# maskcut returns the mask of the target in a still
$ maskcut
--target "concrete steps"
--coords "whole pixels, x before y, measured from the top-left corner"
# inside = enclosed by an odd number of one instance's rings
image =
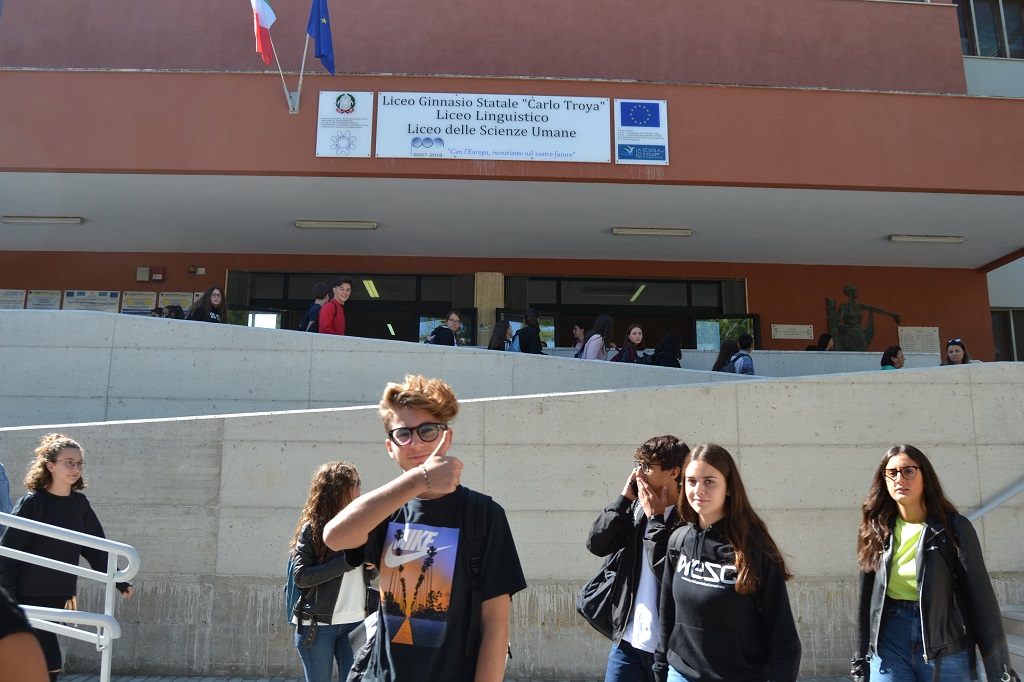
[[[1004,629],[1006,633],[1012,667],[1020,674],[1024,674],[1024,606],[1010,606],[1002,609]]]

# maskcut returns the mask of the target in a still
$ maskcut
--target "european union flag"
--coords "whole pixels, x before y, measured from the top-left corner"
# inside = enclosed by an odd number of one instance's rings
[[[660,107],[658,103],[650,102],[640,102],[620,101],[620,125],[630,127],[660,127]]]
[[[314,39],[315,47],[315,57],[319,59],[325,68],[333,75],[335,74],[334,54],[328,6],[327,0],[313,0],[307,30],[308,35]]]

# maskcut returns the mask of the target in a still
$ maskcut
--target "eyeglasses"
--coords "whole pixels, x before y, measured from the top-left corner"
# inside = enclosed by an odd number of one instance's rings
[[[79,469],[84,471],[85,465],[85,461],[78,461],[67,459],[63,460],[59,460],[59,463],[63,465],[65,468],[72,469]]]
[[[400,427],[387,431],[389,439],[400,446],[405,446],[410,444],[413,439],[413,432],[416,432],[422,442],[432,442],[436,440],[443,431],[448,429],[447,425],[440,423],[427,422],[414,427]]]
[[[920,468],[919,466],[903,466],[905,467],[883,469],[883,473],[887,479],[895,481],[898,475],[902,475],[905,480],[911,480],[915,478]]]
[[[962,343],[962,339],[958,338],[954,338],[956,339],[949,339],[946,344]]]
[[[642,474],[646,475],[650,474],[652,466],[658,466],[648,463],[637,460],[633,463],[635,464],[635,468],[639,469]]]

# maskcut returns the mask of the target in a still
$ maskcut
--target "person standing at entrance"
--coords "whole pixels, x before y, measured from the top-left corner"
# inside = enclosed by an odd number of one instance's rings
[[[322,305],[319,315],[319,333],[343,336],[346,334],[346,321],[344,309],[344,305],[353,292],[354,281],[351,277],[339,276],[333,282],[332,288],[333,298]]]
[[[449,311],[444,324],[437,326],[428,338],[426,343],[436,345],[458,346],[458,332],[461,327],[461,314],[455,309]]]
[[[13,511],[16,516],[104,538],[103,528],[84,494],[80,492],[85,487],[83,450],[77,442],[62,434],[53,433],[44,435],[35,451],[35,457],[24,483],[29,492],[19,500]],[[67,603],[75,600],[78,576],[0,556],[0,584],[17,603],[53,608],[66,608]],[[94,570],[107,573],[107,552],[7,527],[0,541],[2,546],[75,565],[83,556]],[[36,634],[44,653],[51,681],[55,681],[62,668],[62,656],[56,634],[37,629]],[[126,599],[132,595],[130,583],[118,583],[117,588]]]
[[[605,682],[653,682],[653,659],[659,635],[658,603],[662,566],[668,540],[676,521],[675,503],[679,495],[683,461],[689,450],[687,445],[673,435],[650,438],[635,451],[635,464],[620,495],[601,512],[593,524],[587,543],[588,549],[597,556],[607,556],[622,551],[613,586],[612,645],[607,664]]]

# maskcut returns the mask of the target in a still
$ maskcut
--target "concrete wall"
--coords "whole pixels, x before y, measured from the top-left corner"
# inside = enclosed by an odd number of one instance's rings
[[[856,571],[854,549],[860,502],[883,452],[896,442],[915,443],[932,458],[954,503],[969,511],[1023,478],[1024,363],[919,370],[465,401],[456,423],[453,454],[465,460],[464,483],[494,496],[507,509],[530,586],[513,600],[511,679],[596,679],[602,674],[608,644],[574,614],[573,593],[599,566],[582,545],[593,516],[620,491],[637,445],[654,434],[676,433],[691,443],[716,440],[736,456],[754,505],[762,513],[797,575],[789,588],[804,647],[803,675],[838,674],[845,670],[853,645]],[[283,621],[282,584],[287,548],[314,467],[337,457],[357,462],[365,488],[379,486],[398,472],[382,448],[383,430],[373,407],[301,412],[60,426],[87,447],[89,495],[110,537],[136,545],[144,558],[136,597],[118,607],[125,635],[115,648],[115,671],[183,675],[298,676],[299,665]],[[1018,496],[980,520],[977,528],[1003,604],[1024,604],[1024,558],[1020,551],[1024,496]],[[0,456],[16,481],[39,435],[55,427],[0,428]],[[96,670],[97,656],[89,647],[72,645],[68,658],[72,670]],[[85,607],[98,607],[95,589],[83,589]]]
[[[0,310],[0,426],[170,417],[375,404],[385,382],[414,372],[446,377],[462,398],[529,394],[569,390],[592,390],[737,380],[720,373],[567,361],[557,358],[433,346],[372,339],[344,338],[288,331],[205,324],[93,312]]]

